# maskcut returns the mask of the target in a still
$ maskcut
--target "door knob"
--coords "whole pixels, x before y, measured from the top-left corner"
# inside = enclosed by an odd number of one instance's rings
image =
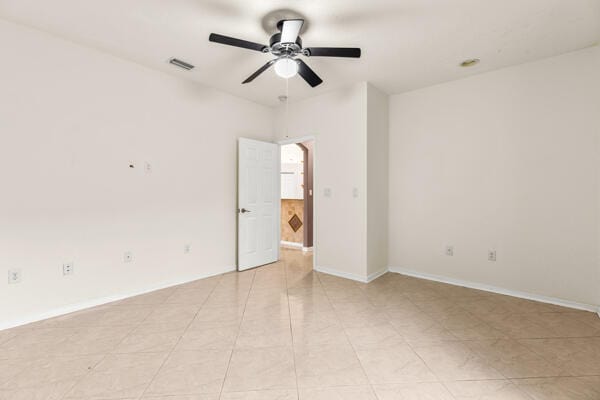
[[[247,213],[251,212],[251,211],[244,208],[241,208],[239,211],[239,213]]]

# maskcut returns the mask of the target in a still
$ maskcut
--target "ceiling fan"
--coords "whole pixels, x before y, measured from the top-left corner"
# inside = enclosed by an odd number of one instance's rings
[[[278,32],[271,36],[269,46],[253,42],[213,33],[209,37],[209,41],[271,54],[277,57],[269,61],[246,79],[243,84],[249,83],[273,65],[277,74],[285,79],[298,74],[313,88],[324,82],[302,59],[296,58],[300,55],[308,57],[332,57],[361,58],[361,48],[308,47],[303,49],[301,39],[299,35],[304,23],[303,19],[280,20],[277,24]]]

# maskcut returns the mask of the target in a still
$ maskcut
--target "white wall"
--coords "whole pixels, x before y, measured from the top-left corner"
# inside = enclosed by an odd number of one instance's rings
[[[314,212],[316,264],[319,269],[361,279],[366,279],[366,202],[367,188],[366,165],[367,160],[366,147],[367,86],[365,82],[298,102],[293,102],[293,93],[290,93],[289,111],[286,118],[285,106],[277,108],[276,134],[280,140],[303,137],[311,135],[315,137],[314,168],[315,189],[314,194]],[[331,188],[331,197],[324,197],[325,188]],[[353,196],[353,188],[358,189],[358,198]]]
[[[389,197],[388,188],[388,177],[389,165],[388,160],[389,148],[389,103],[388,96],[370,84],[367,87],[367,221],[367,273],[372,276],[386,270],[388,266],[388,201]]]
[[[266,140],[272,140],[273,110],[99,52],[0,20],[0,47],[3,53],[0,68],[0,272],[5,276],[10,268],[22,268],[23,282],[8,286],[6,278],[0,279],[0,327],[62,307],[104,297],[122,295],[164,284],[231,270],[235,266],[236,138],[240,136]],[[62,263],[74,260],[75,275],[62,277]],[[124,251],[134,252],[134,263],[123,264]],[[142,167],[145,160],[151,163],[154,171],[146,176]],[[192,243],[192,252],[184,256],[183,249],[185,243]],[[131,159],[138,164],[136,169],[127,168]]]
[[[596,47],[566,55],[484,74],[392,97],[390,107],[390,265],[417,271],[589,304],[600,304],[599,263],[599,215],[600,48]],[[498,262],[488,262],[486,253],[489,248],[497,249]],[[455,257],[443,256],[445,244],[455,245]]]

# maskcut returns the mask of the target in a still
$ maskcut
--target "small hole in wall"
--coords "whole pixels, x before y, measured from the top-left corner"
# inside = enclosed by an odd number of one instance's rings
[[[133,168],[131,169],[135,168],[135,165],[134,164],[129,164],[129,168]]]

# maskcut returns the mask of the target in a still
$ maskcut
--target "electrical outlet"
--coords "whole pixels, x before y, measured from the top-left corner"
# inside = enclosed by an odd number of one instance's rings
[[[445,255],[448,256],[453,256],[454,254],[454,247],[450,245],[447,245],[445,248]]]
[[[184,247],[184,253],[187,254],[191,252],[191,244],[185,244]]]
[[[63,276],[75,274],[74,273],[74,266],[73,262],[63,263]]]
[[[133,256],[132,252],[125,252],[124,255],[124,261],[125,263],[129,263],[133,261]]]
[[[490,261],[495,262],[497,259],[496,250],[488,250],[488,261]]]
[[[153,173],[152,172],[152,165],[148,162],[146,162],[144,166],[145,172],[147,174]]]
[[[332,196],[332,192],[331,188],[325,188],[324,191],[324,196],[326,197],[330,197]]]
[[[8,271],[8,283],[11,284],[15,284],[20,283],[22,278],[22,274],[20,269],[13,269]]]

